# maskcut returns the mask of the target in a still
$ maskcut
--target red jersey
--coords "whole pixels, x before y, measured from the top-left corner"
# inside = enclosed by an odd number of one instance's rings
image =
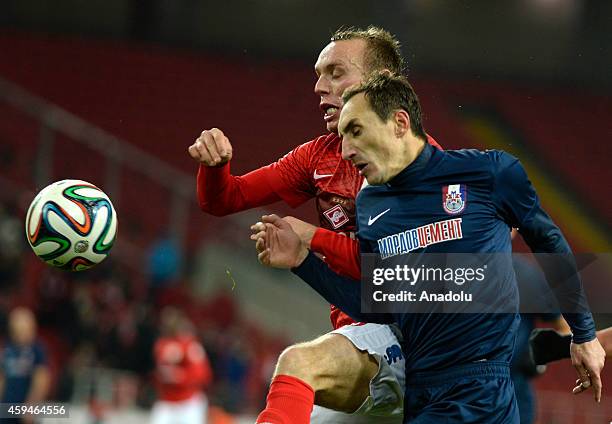
[[[190,398],[209,384],[212,378],[212,372],[205,352],[202,346],[192,335],[180,335],[173,337],[167,337],[158,339],[154,347],[154,354],[156,365],[155,378],[157,385],[160,399],[166,401],[182,401]]]
[[[341,159],[341,138],[336,134],[330,133],[300,145],[276,162],[239,177],[231,175],[229,164],[219,167],[200,166],[197,181],[198,198],[201,209],[216,216],[221,216],[282,200],[294,208],[314,197],[319,217],[320,228],[316,232],[311,242],[311,249],[324,255],[329,266],[338,273],[359,280],[360,276],[359,249],[358,242],[353,238],[356,230],[355,207],[355,199],[365,180],[351,162]],[[356,322],[331,304],[331,319],[334,329]],[[439,144],[429,137],[428,142],[439,148]]]
[[[349,237],[346,241],[333,236],[331,240],[338,240],[335,255],[325,255],[329,250],[328,242],[330,237],[313,237],[312,250],[322,253],[326,258],[341,258],[347,261],[352,258],[353,265],[334,262],[328,263],[333,270],[346,275],[348,270],[358,269],[356,279],[360,278],[360,264],[354,259],[358,257],[358,243],[352,240],[356,230],[355,199],[365,180],[354,165],[341,157],[341,138],[335,134],[329,134],[299,146],[277,162],[275,166],[280,177],[271,181],[276,191],[290,206],[296,206],[315,196],[320,227]],[[330,305],[331,311],[330,318],[334,329],[353,323],[351,318],[333,305]]]

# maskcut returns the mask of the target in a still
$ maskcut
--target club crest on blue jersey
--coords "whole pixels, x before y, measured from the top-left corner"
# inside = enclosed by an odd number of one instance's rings
[[[466,186],[463,184],[454,184],[452,185],[444,186],[442,189],[442,198],[443,207],[446,213],[451,214],[458,214],[464,210],[467,202],[467,195]]]

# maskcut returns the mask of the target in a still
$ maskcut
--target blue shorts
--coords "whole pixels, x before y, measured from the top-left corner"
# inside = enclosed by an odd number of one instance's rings
[[[464,365],[437,372],[424,372],[416,373],[408,377],[406,384],[405,411],[404,422],[412,424],[476,423],[481,424],[519,424],[520,422],[514,388],[507,363],[490,361]]]

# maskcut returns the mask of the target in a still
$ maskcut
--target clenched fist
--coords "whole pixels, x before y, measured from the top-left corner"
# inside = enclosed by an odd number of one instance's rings
[[[207,166],[219,166],[228,162],[232,157],[232,147],[229,140],[219,128],[213,128],[212,129],[203,131],[199,137],[195,141],[188,149],[190,156],[195,160]]]

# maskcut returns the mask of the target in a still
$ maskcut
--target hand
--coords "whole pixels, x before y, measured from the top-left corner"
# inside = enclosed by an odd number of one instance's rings
[[[200,163],[210,167],[223,165],[232,159],[232,147],[228,138],[224,135],[222,131],[216,128],[212,128],[211,130],[204,130],[201,134],[187,150],[192,158]]]
[[[289,223],[288,223],[276,215],[266,215],[262,217],[262,221],[250,226],[253,233],[250,237],[255,242],[259,260],[262,264],[278,268],[293,268],[299,266],[304,260],[308,254],[308,250],[302,243],[299,237],[292,229]]]
[[[579,344],[571,343],[570,349],[572,364],[578,372],[579,378],[576,382],[577,386],[573,390],[574,395],[580,393],[592,386],[596,402],[600,402],[601,396],[602,384],[600,374],[604,366],[605,358],[605,352],[597,338],[595,340]]]
[[[299,237],[305,247],[309,248],[312,239],[318,227],[296,218],[291,216],[287,216],[281,219],[289,223],[292,229]]]

